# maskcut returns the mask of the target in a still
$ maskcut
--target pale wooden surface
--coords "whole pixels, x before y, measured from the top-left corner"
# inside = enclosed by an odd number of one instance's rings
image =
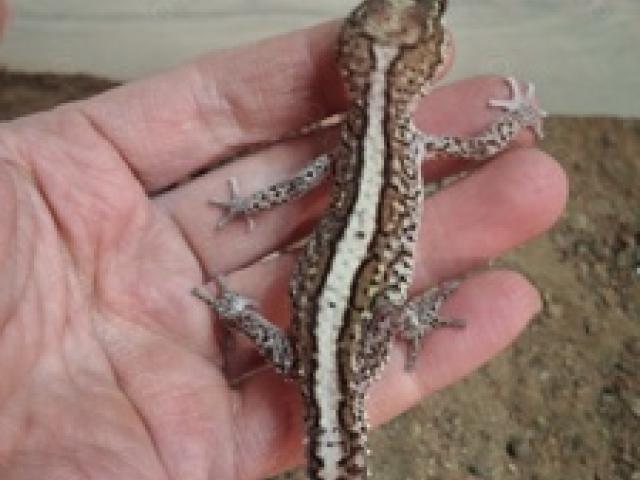
[[[236,45],[344,15],[356,2],[347,0],[302,1],[297,0],[57,0],[13,0],[15,16],[4,43],[0,48],[0,62],[19,69],[69,72],[84,71],[124,79],[142,76],[180,62],[205,51]],[[452,78],[488,72],[511,74],[536,81],[545,106],[554,113],[588,114],[592,113],[640,116],[640,0],[576,0],[566,1],[492,0],[475,1],[453,0],[448,21],[456,36],[458,58]]]

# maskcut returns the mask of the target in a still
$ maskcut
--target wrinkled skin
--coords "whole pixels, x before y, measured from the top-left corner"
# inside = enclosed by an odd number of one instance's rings
[[[203,272],[228,272],[232,286],[256,298],[268,315],[287,325],[286,283],[293,259],[289,255],[251,267],[253,261],[292,238],[302,236],[326,203],[326,190],[258,217],[250,237],[240,221],[219,232],[213,228],[221,212],[206,205],[207,199],[227,196],[226,179],[233,174],[246,192],[281,178],[333,142],[330,134],[281,144],[158,195],[153,194],[209,163],[216,163],[244,146],[269,139],[344,107],[335,92],[340,91],[331,54],[337,27],[329,24],[242,49],[215,54],[170,72],[93,98],[0,126],[0,412],[0,476],[3,480],[34,479],[261,479],[284,469],[301,460],[301,415],[297,391],[268,369],[254,370],[258,360],[244,342],[228,342],[223,328],[216,327],[207,308],[188,294],[191,287],[203,282]],[[414,292],[471,267],[545,230],[561,212],[566,196],[565,177],[553,160],[532,147],[532,136],[523,135],[516,146],[465,180],[430,198],[426,204]],[[380,423],[476,368],[511,342],[541,305],[536,291],[519,274],[501,271],[474,275],[464,283],[445,309],[469,323],[464,331],[439,331],[428,340],[414,372],[404,372],[402,346],[398,346],[380,384],[373,387],[370,407],[373,423]],[[499,78],[485,77],[465,81],[435,92],[419,109],[417,124],[436,133],[470,134],[487,125],[496,114],[485,107],[487,99],[509,95]],[[428,167],[425,174],[434,177],[458,168],[455,160]]]

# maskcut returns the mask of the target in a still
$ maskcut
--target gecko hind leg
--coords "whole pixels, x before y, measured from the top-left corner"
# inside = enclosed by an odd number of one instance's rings
[[[276,369],[280,373],[289,377],[294,377],[294,357],[293,348],[289,338],[285,332],[270,322],[256,310],[256,306],[254,301],[230,289],[222,277],[216,276],[215,280],[219,292],[219,296],[213,296],[207,289],[195,287],[192,291],[193,295],[204,302],[212,308],[227,327],[243,334],[253,342],[258,350]]]
[[[431,288],[405,305],[397,318],[398,337],[408,342],[408,348],[406,364],[406,369],[410,370],[414,367],[425,336],[436,328],[447,327],[464,328],[465,320],[445,317],[440,314],[440,310],[445,301],[459,286],[460,281],[451,281],[439,286]]]
[[[393,340],[395,336],[408,343],[405,366],[406,370],[410,370],[414,367],[424,339],[426,335],[437,328],[446,327],[463,328],[465,324],[464,320],[445,317],[440,314],[440,310],[445,301],[458,287],[460,281],[450,281],[432,288],[404,304],[398,305],[388,299],[380,299],[374,309],[372,320],[365,329],[361,355],[362,361],[355,383],[362,392],[366,391],[371,382],[379,378],[382,369],[388,360]]]
[[[247,225],[250,232],[254,227],[254,222],[251,216],[257,213],[291,201],[304,195],[322,183],[330,171],[333,155],[325,154],[318,157],[290,178],[273,184],[246,196],[241,195],[237,179],[231,177],[228,181],[231,194],[229,200],[209,200],[209,204],[223,209],[224,213],[218,222],[216,228],[221,229],[237,218],[242,217],[247,221]]]

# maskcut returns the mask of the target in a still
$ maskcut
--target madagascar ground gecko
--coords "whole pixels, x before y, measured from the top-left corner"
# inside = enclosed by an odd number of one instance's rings
[[[277,370],[299,384],[304,402],[307,443],[308,475],[311,480],[362,480],[367,478],[367,423],[364,403],[369,386],[385,363],[394,336],[409,341],[408,365],[412,365],[424,335],[435,327],[460,324],[439,315],[441,305],[456,286],[456,281],[434,288],[408,302],[408,291],[412,278],[414,255],[425,190],[421,173],[421,161],[442,154],[478,161],[488,159],[506,148],[522,128],[532,128],[540,136],[544,114],[533,102],[533,86],[524,95],[515,79],[507,79],[513,91],[512,100],[491,102],[491,106],[505,109],[505,114],[484,132],[474,138],[438,137],[421,132],[412,124],[412,114],[419,99],[428,92],[445,61],[447,38],[443,20],[448,0],[365,0],[346,18],[339,37],[337,60],[352,105],[342,121],[339,146],[333,151],[318,158],[292,178],[243,197],[235,189],[229,202],[213,202],[227,211],[219,226],[240,216],[248,216],[303,195],[330,176],[334,179],[330,206],[305,245],[290,284],[293,315],[289,332],[281,331],[260,314],[250,300],[230,290],[220,278],[217,298],[201,288],[193,293],[210,305],[226,325],[247,335]]]

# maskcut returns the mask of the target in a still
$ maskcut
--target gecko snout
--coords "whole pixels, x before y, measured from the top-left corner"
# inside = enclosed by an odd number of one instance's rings
[[[377,0],[363,3],[360,10],[355,12],[354,18],[360,21],[364,31],[379,43],[389,45],[411,45],[419,42],[433,31],[435,23],[440,24],[447,4],[447,0]]]

